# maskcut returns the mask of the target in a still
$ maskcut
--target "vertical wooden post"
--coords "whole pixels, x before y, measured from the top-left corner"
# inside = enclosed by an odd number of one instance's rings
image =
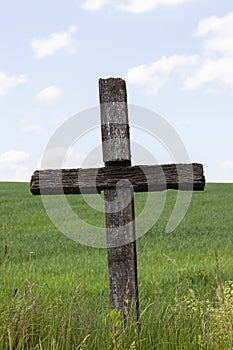
[[[134,208],[133,189],[130,183],[127,187],[115,189],[107,189],[104,191],[106,223],[107,239],[108,261],[110,285],[110,292],[111,308],[122,312],[125,318],[132,311],[136,313],[137,321],[139,314],[139,308],[137,276],[136,239],[135,235]],[[99,79],[99,85],[101,116],[101,124],[103,148],[103,157],[106,167],[111,166],[131,166],[130,142],[128,118],[127,97],[125,81],[119,78]]]

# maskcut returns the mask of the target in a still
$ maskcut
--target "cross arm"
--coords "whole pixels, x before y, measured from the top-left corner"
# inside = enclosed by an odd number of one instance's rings
[[[45,170],[35,171],[31,178],[30,189],[33,195],[68,194],[94,193],[99,192],[105,189],[115,188],[117,185],[122,187],[132,185],[135,192],[158,191],[162,191],[167,189],[182,190],[189,190],[200,191],[204,190],[205,180],[202,164],[194,163],[190,164],[177,164],[155,165],[131,166],[111,166],[99,168],[77,169]]]

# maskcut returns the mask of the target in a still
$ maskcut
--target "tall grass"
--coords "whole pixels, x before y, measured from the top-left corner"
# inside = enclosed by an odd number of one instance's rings
[[[165,234],[165,227],[176,197],[175,191],[168,191],[168,200],[160,220],[156,224],[146,235],[137,241],[140,300],[140,327],[136,327],[132,320],[126,327],[120,316],[109,309],[109,292],[106,250],[82,246],[70,240],[57,231],[47,216],[40,198],[31,196],[28,184],[16,183],[0,183],[0,240],[0,349],[129,349],[232,349],[233,301],[232,237],[233,217],[233,184],[208,184],[204,193],[194,193],[192,203],[184,220],[172,234]],[[84,219],[94,220],[102,225],[104,221],[103,215],[92,215],[80,196],[70,196],[68,200]],[[135,199],[137,213],[142,209],[146,194],[136,194]]]

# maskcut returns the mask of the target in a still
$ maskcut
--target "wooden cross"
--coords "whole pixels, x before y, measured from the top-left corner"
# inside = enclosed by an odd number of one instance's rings
[[[197,163],[191,164],[175,164],[143,166],[131,166],[130,138],[129,131],[127,98],[125,81],[119,78],[99,79],[103,159],[106,166],[102,168],[80,169],[45,170],[35,171],[32,176],[30,188],[33,195],[46,194],[69,194],[94,193],[104,191],[108,260],[111,308],[122,312],[125,317],[133,310],[138,320],[139,314],[139,307],[137,273],[137,267],[134,205],[133,192],[158,191],[169,189],[195,190],[200,191],[204,190],[205,182],[202,165]],[[93,186],[93,175],[96,180]],[[146,167],[146,176],[144,170]]]

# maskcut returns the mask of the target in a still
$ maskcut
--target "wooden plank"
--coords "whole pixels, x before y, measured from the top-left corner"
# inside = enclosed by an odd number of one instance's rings
[[[124,187],[124,182],[118,183],[123,179],[130,181],[135,192],[156,191],[160,191],[168,189],[181,190],[185,190],[204,191],[205,179],[203,172],[203,168],[202,164],[194,163],[192,164],[176,164],[141,166],[117,166],[110,166],[101,168],[79,169],[45,170],[35,171],[32,176],[30,189],[34,195],[45,194],[67,194],[94,193],[103,191],[105,189],[114,189],[116,185]]]
[[[117,189],[104,187],[105,210],[109,275],[110,287],[110,295],[111,309],[120,310],[125,317],[132,311],[138,320],[139,312],[138,287],[137,276],[136,237],[135,233],[133,189],[128,183],[128,186]],[[131,161],[127,103],[126,86],[124,80],[111,78],[109,79],[99,79],[99,89],[101,116],[102,146],[103,152],[103,159],[107,170],[117,171],[119,167],[123,168],[131,165]]]

